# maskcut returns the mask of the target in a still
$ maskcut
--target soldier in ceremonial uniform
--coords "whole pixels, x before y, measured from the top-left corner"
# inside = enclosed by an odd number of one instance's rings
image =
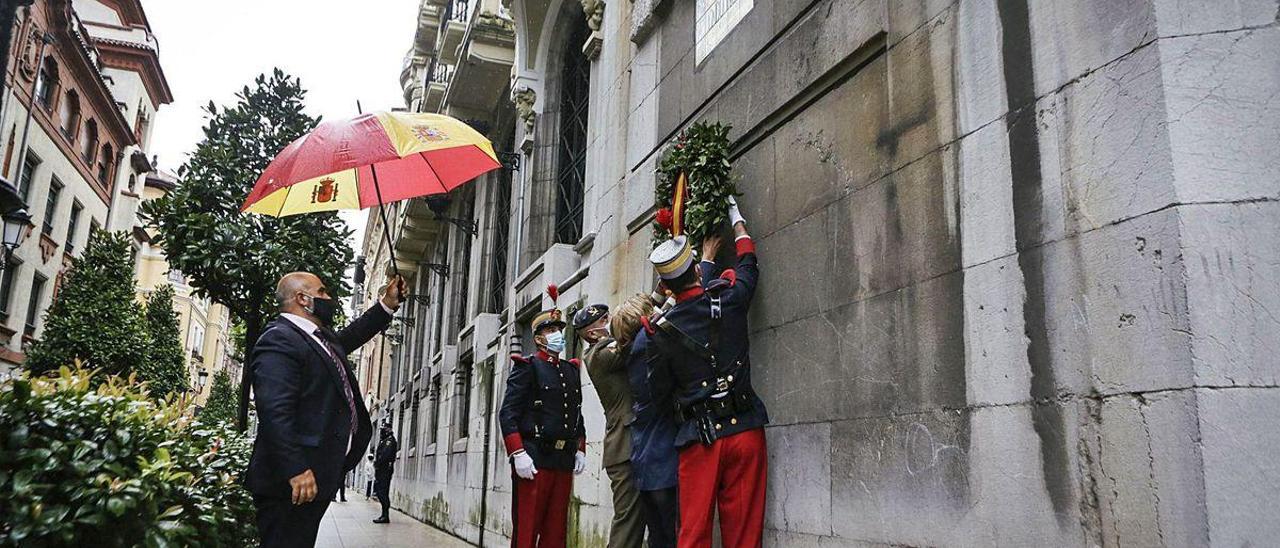
[[[561,360],[559,355],[565,348],[561,311],[554,307],[535,316],[532,328],[537,351],[529,356],[514,355],[499,418],[505,446],[513,467],[512,546],[518,548],[552,548],[565,546],[568,504],[572,490],[573,476],[585,470],[585,432],[581,413],[582,395],[578,360]],[[549,288],[554,303],[557,296],[555,286]]]
[[[670,372],[677,424],[674,444],[678,451],[678,491],[680,514],[678,545],[682,547],[711,547],[713,517],[718,506],[722,543],[728,548],[761,546],[767,471],[767,457],[764,427],[768,421],[766,409],[752,388],[747,315],[759,276],[754,245],[736,205],[731,203],[730,217],[736,237],[737,265],[715,278],[711,262],[695,266],[687,238],[680,236],[662,244],[649,256],[666,288],[675,293],[676,305],[648,326],[652,367]],[[717,235],[704,242],[704,259],[713,260],[720,240]]]
[[[609,307],[603,304],[592,304],[579,311],[573,318],[575,333],[589,346],[584,355],[585,366],[595,388],[605,414],[605,434],[603,449],[603,466],[610,480],[614,512],[608,540],[608,548],[640,548],[643,544],[645,530],[630,465],[630,438],[626,425],[631,419],[631,397],[627,384],[627,377],[620,351],[622,347],[609,332]]]

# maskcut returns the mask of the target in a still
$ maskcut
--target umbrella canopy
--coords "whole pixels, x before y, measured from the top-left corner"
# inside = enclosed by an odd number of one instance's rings
[[[445,193],[478,176],[501,166],[491,144],[483,135],[464,123],[449,116],[427,113],[380,112],[361,115],[346,121],[324,122],[283,149],[261,175],[241,209],[245,211],[276,216],[347,209],[360,209],[420,196]]]

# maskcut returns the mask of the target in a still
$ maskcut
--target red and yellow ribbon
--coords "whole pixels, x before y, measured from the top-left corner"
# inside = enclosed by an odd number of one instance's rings
[[[684,224],[685,201],[687,196],[687,178],[685,173],[681,172],[677,181],[673,199],[672,211],[673,215],[672,228],[672,237],[683,234]]]

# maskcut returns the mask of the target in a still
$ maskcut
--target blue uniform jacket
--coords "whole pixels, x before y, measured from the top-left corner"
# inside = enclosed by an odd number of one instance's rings
[[[542,351],[526,357],[512,356],[513,362],[499,416],[499,421],[508,455],[524,448],[538,469],[572,470],[575,462],[575,452],[585,449],[585,431],[581,409],[582,402],[580,364],[578,360],[563,360]]]
[[[714,350],[724,370],[735,376],[734,384],[743,390],[751,388],[751,363],[749,353],[748,311],[760,277],[753,242],[746,238],[737,241],[737,266],[721,275],[732,285],[720,291],[722,314],[718,347]],[[674,381],[673,395],[677,403],[684,406],[705,402],[716,390],[716,381],[710,362],[669,340],[660,330],[651,337],[658,337],[653,360],[654,367],[667,372]],[[701,286],[676,294],[677,303],[663,318],[701,344],[709,343],[711,322],[710,301]],[[716,422],[712,434],[717,439],[764,426],[769,422],[764,403],[750,390],[750,409]],[[677,449],[699,441],[698,431],[694,420],[679,421],[675,442]],[[704,285],[709,278],[710,265],[703,262]]]
[[[655,371],[649,360],[651,339],[646,331],[641,330],[629,348],[625,358],[625,365],[633,401],[633,419],[627,424],[631,434],[631,465],[633,482],[638,490],[648,491],[672,488],[677,485],[678,459],[674,443],[676,426],[672,412],[670,377],[659,371]]]

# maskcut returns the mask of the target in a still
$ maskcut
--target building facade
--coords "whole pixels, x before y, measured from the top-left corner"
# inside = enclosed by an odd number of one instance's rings
[[[1280,444],[1269,425],[1280,409],[1273,354],[1280,306],[1280,179],[1272,150],[1280,135],[1277,8],[1274,2],[1194,3],[1152,0],[1118,2],[751,0],[426,0],[402,80],[409,106],[469,120],[520,161],[436,200],[415,200],[387,210],[398,270],[410,276],[417,299],[402,308],[390,352],[367,355],[360,368],[388,375],[376,395],[402,443],[392,490],[394,506],[474,543],[504,545],[510,532],[510,473],[494,423],[512,351],[520,351],[547,283],[560,284],[563,308],[620,300],[653,287],[648,255],[657,159],[665,143],[695,120],[729,122],[742,205],[761,257],[762,281],[751,314],[756,387],[771,412],[766,545],[1236,545],[1265,542],[1280,533],[1268,510],[1280,501],[1280,473],[1268,463]],[[584,375],[589,471],[575,479],[570,523],[575,546],[604,546],[611,512],[608,482],[599,466],[604,417]],[[388,270],[383,227],[372,219],[365,254],[369,273]]]
[[[232,322],[228,308],[205,297],[196,296],[193,289],[181,271],[170,268],[162,248],[152,245],[150,237],[155,229],[144,228],[139,221],[135,230],[142,235],[137,255],[136,270],[138,298],[141,303],[158,287],[164,284],[171,285],[174,290],[173,306],[178,316],[179,330],[186,359],[190,391],[197,405],[203,406],[212,388],[213,374],[226,368],[232,379],[240,379],[243,356],[237,357],[232,346]],[[159,198],[175,187],[177,178],[161,169],[147,175],[140,189],[140,200],[144,201]]]
[[[138,0],[52,0],[21,9],[16,23],[0,111],[0,169],[20,190],[35,225],[32,234],[14,254],[14,260],[0,278],[0,367],[14,368],[24,360],[23,348],[40,335],[44,313],[53,301],[62,273],[96,229],[131,230],[136,224],[135,214],[142,178],[152,169],[145,150],[150,136],[150,122],[160,106],[173,100],[158,61],[158,46]],[[141,246],[144,235],[134,230],[135,249]]]

